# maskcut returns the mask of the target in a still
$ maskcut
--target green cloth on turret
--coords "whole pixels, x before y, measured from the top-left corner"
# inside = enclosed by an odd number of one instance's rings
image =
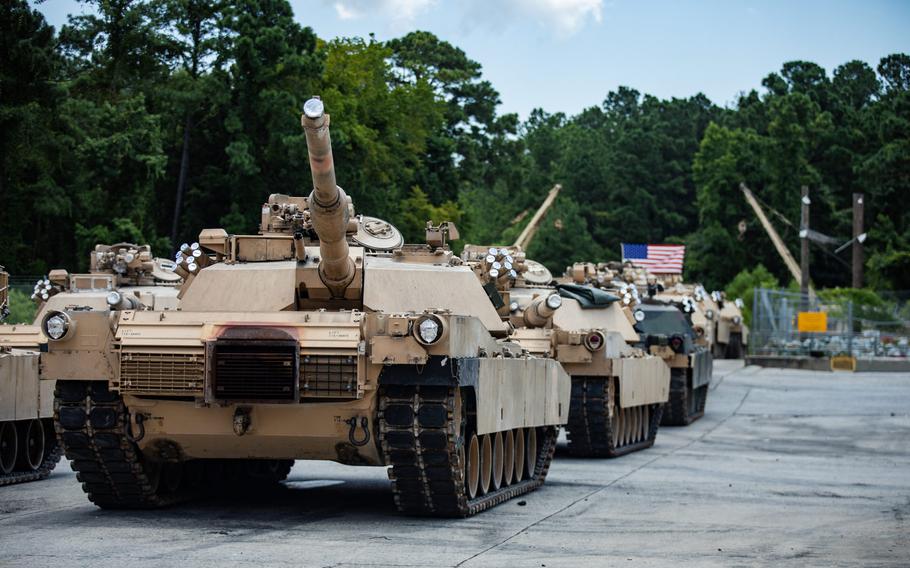
[[[602,290],[588,286],[571,284],[557,285],[556,287],[561,297],[573,299],[579,302],[582,309],[593,309],[606,307],[615,302],[621,299],[617,296]]]

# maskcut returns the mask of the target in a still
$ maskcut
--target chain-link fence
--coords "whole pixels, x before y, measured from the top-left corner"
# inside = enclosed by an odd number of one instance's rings
[[[848,355],[858,358],[888,357],[893,358],[910,356],[910,292],[874,293],[862,290],[826,290],[812,296],[790,291],[760,288],[755,290],[749,351],[753,356],[812,356],[816,357]],[[824,331],[799,331],[799,312],[824,313],[824,320],[816,319],[824,322]]]

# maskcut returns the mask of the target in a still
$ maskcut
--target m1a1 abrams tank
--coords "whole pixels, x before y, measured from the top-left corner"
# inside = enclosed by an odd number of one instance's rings
[[[37,327],[30,326],[0,325],[0,486],[46,478],[59,461],[60,453],[52,428],[52,389],[41,389],[38,377],[39,367],[39,354],[37,348],[40,338]],[[8,275],[0,265],[0,324],[9,313],[7,308],[9,285]]]
[[[637,341],[638,337],[616,297],[587,287],[568,284],[556,285],[547,267],[527,259],[518,243],[508,247],[490,247],[467,245],[462,252],[462,259],[472,266],[499,309],[500,315],[516,329],[512,337],[531,353],[558,360],[572,377],[572,391],[568,426],[569,450],[574,455],[588,457],[615,457],[653,445],[660,420],[660,414],[669,392],[669,371],[663,361],[629,345],[628,341]]]
[[[53,381],[40,381],[39,354],[47,341],[39,330],[43,324],[51,335],[56,333],[65,322],[63,318],[54,319],[54,315],[70,307],[104,311],[145,306],[158,309],[175,308],[177,291],[175,285],[181,279],[170,271],[173,263],[152,257],[150,247],[125,243],[115,245],[98,245],[91,254],[89,274],[70,274],[64,270],[55,270],[35,285],[32,298],[38,305],[37,316],[32,324],[0,325],[0,447],[0,485],[46,478],[56,465],[62,452],[53,429]],[[0,294],[6,294],[6,273],[0,276]]]
[[[315,188],[307,199],[274,195],[263,208],[259,235],[228,235],[222,230],[204,230],[198,240],[205,257],[182,289],[178,312],[125,311],[119,314],[111,334],[107,320],[86,311],[68,311],[69,331],[48,346],[47,368],[56,380],[56,425],[90,500],[102,507],[156,507],[194,496],[239,467],[278,474],[293,459],[326,459],[353,465],[388,466],[395,502],[402,512],[442,516],[468,516],[541,486],[554,452],[557,428],[567,421],[570,380],[555,360],[531,357],[507,338],[509,331],[473,273],[444,246],[445,230],[432,231],[429,245],[380,247],[393,230],[386,224],[351,217],[350,202],[336,182],[327,117],[319,99],[306,102],[303,119]],[[98,349],[81,350],[83,333],[99,334]]]
[[[715,291],[710,295],[719,307],[718,318],[715,328],[715,338],[713,347],[715,357],[722,358],[738,359],[743,357],[748,343],[749,331],[743,320],[743,301],[738,298],[732,301],[727,300],[725,293]]]
[[[703,416],[712,374],[712,356],[705,346],[697,344],[691,321],[687,315],[686,306],[650,299],[646,299],[635,308],[634,317],[636,321],[635,329],[640,333],[640,345],[654,355],[662,357],[670,368],[671,378],[669,400],[664,410],[662,425],[678,426],[687,425]]]
[[[704,306],[688,295],[668,295],[662,300],[656,298],[664,289],[646,270],[618,263],[607,263],[602,265],[576,264],[571,270],[576,280],[584,279],[593,286],[616,293],[633,316],[636,331],[640,334],[638,345],[649,353],[663,358],[670,369],[670,395],[662,416],[661,425],[684,425],[690,423],[703,415],[713,365],[711,355],[704,338],[704,333],[697,333],[692,320]]]
[[[554,324],[561,330],[557,335],[557,357],[573,377],[573,390],[569,424],[567,428],[570,452],[579,456],[612,457],[653,446],[664,407],[669,397],[670,371],[662,359],[634,346],[640,339],[634,328],[631,309],[638,296],[601,289],[592,263],[575,263],[559,281],[557,288],[564,300],[562,308],[554,315]]]

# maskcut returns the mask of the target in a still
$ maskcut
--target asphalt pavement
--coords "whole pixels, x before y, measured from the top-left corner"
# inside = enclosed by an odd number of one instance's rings
[[[0,488],[0,566],[43,566],[117,568],[214,566],[529,567],[634,566],[910,566],[910,373],[829,373],[745,367],[738,361],[717,361],[705,417],[689,427],[660,428],[654,448],[612,460],[572,459],[560,448],[544,488],[466,520],[439,520],[401,516],[395,510],[384,468],[354,468],[326,462],[297,462],[286,485],[269,494],[211,498],[159,511],[101,511],[87,501],[67,463],[61,463],[48,480]]]

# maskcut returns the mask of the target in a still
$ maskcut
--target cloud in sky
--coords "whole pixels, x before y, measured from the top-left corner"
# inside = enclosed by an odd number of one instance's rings
[[[483,15],[488,25],[491,17],[501,24],[523,18],[531,18],[546,28],[550,28],[559,36],[569,36],[574,34],[591,21],[602,22],[604,0],[486,0],[482,2],[467,0],[443,0],[450,4],[444,8],[458,12],[464,17],[473,20],[479,15]],[[339,20],[351,20],[369,16],[375,16],[387,19],[396,24],[410,24],[433,8],[438,6],[439,0],[336,0],[333,5]]]
[[[534,17],[543,25],[553,25],[561,35],[571,35],[581,29],[590,18],[599,23],[602,19],[603,0],[509,0],[517,12],[523,12]]]
[[[339,0],[334,3],[334,7],[339,19],[346,20],[360,18],[370,13],[375,14],[400,22],[410,22],[436,3],[436,0]]]

